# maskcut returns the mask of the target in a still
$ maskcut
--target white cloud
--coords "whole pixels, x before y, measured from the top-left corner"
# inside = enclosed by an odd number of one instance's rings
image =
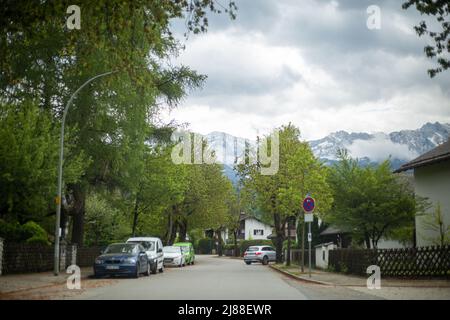
[[[347,147],[351,156],[355,158],[369,157],[373,161],[382,161],[390,157],[399,159],[404,160],[410,160],[418,156],[416,152],[409,150],[408,145],[399,144],[392,142],[386,135],[378,134],[373,139],[367,140],[355,140],[352,144]]]
[[[400,6],[384,0],[372,2],[381,6],[383,19],[382,30],[370,31],[366,28],[366,2],[356,1],[294,0],[262,1],[256,7],[252,1],[242,1],[236,22],[212,19],[210,33],[192,37],[186,42],[187,49],[179,56],[179,61],[208,76],[204,89],[192,93],[179,108],[165,115],[166,119],[174,118],[179,122],[189,122],[192,130],[205,134],[212,131],[224,131],[233,135],[253,139],[257,134],[266,133],[273,128],[291,122],[300,127],[303,137],[308,140],[320,138],[334,131],[342,130],[358,132],[387,132],[404,129],[416,129],[426,122],[450,122],[450,73],[440,75],[432,80],[425,73],[432,63],[423,56],[423,41],[416,36],[411,27],[421,18],[413,10],[403,11]]]

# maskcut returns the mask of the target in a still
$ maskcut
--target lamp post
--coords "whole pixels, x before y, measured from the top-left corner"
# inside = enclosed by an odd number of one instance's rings
[[[89,79],[74,92],[67,103],[63,112],[61,127],[60,142],[60,148],[58,170],[58,187],[56,201],[56,216],[55,237],[54,260],[54,274],[56,277],[59,273],[60,240],[59,242],[60,234],[60,228],[61,206],[62,183],[63,167],[63,158],[64,136],[65,121],[67,114],[68,110],[70,107],[74,98],[77,94],[82,89],[88,84],[94,80],[113,73],[117,71],[111,71],[109,72],[103,73],[95,76]]]

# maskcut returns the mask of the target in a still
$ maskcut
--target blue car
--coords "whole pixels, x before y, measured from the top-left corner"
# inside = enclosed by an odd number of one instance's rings
[[[134,243],[116,243],[108,246],[100,256],[95,259],[94,268],[94,276],[97,277],[108,275],[126,275],[138,278],[141,273],[143,273],[147,276],[149,276],[151,271],[150,261],[149,261],[145,250],[142,245]]]

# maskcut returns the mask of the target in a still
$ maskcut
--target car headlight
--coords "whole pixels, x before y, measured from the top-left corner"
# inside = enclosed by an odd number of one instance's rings
[[[95,264],[103,264],[103,260],[102,259],[98,259],[98,257],[95,261]]]
[[[136,263],[136,259],[134,258],[128,258],[123,262],[130,264],[134,264]]]

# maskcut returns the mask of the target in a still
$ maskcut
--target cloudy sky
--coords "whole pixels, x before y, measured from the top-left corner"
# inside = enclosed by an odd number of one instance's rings
[[[188,123],[191,130],[204,134],[214,131],[223,131],[236,136],[254,139],[257,134],[266,133],[273,128],[292,122],[300,128],[303,138],[308,140],[321,138],[331,132],[342,130],[353,132],[388,132],[403,129],[416,129],[426,122],[450,122],[450,72],[429,79],[426,71],[433,63],[423,55],[423,47],[426,40],[417,37],[412,27],[423,18],[412,8],[406,11],[400,8],[403,1],[357,0],[236,0],[239,9],[236,20],[230,21],[226,15],[210,16],[210,27],[208,33],[199,35],[190,35],[187,40],[180,36],[186,47],[177,61],[189,66],[208,77],[203,89],[192,92],[179,107],[164,116],[166,120],[174,119],[180,123]],[[366,23],[370,15],[366,11],[369,5],[377,5],[381,10],[381,30],[368,30]],[[174,28],[182,33],[183,23],[174,22]]]

